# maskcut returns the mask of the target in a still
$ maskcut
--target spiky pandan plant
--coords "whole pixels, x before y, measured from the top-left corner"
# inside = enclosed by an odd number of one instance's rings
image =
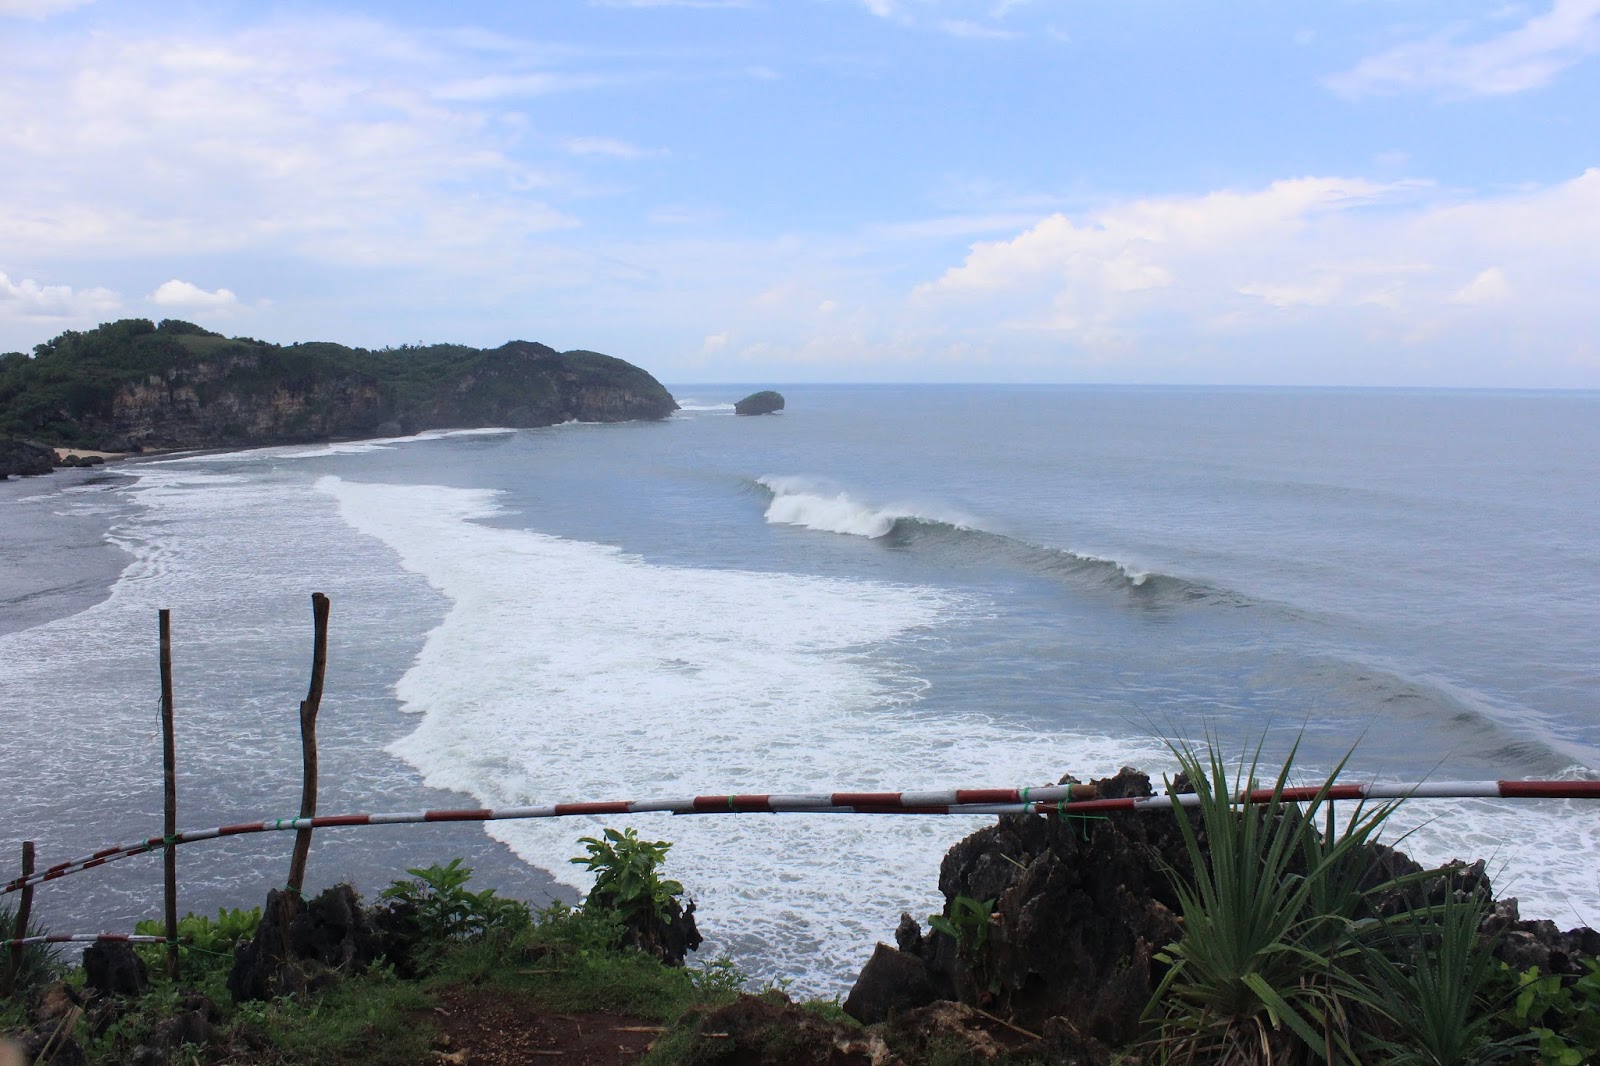
[[[1340,975],[1352,969],[1361,953],[1355,942],[1364,898],[1397,882],[1363,887],[1366,850],[1397,804],[1358,805],[1339,826],[1327,796],[1349,757],[1342,759],[1310,801],[1300,804],[1284,800],[1297,747],[1291,750],[1262,804],[1234,805],[1234,792],[1255,785],[1262,745],[1232,773],[1212,743],[1204,756],[1186,743],[1170,745],[1199,802],[1194,818],[1173,800],[1193,872],[1193,881],[1172,873],[1184,923],[1184,935],[1158,957],[1170,967],[1146,1011],[1161,1022],[1156,1051],[1168,1062],[1263,1064],[1358,1061],[1351,1038],[1362,1006]]]
[[[1357,1043],[1366,1060],[1404,1066],[1472,1066],[1503,1061],[1535,1051],[1538,1041],[1531,1031],[1497,1037],[1495,1030],[1499,1012],[1518,992],[1515,986],[1494,990],[1500,965],[1479,930],[1490,902],[1484,896],[1446,892],[1442,903],[1405,912],[1379,924],[1376,930],[1362,939],[1360,966],[1350,977],[1349,995],[1376,1013],[1380,1024],[1364,1029]]]
[[[60,950],[56,945],[30,944],[23,947],[15,977],[14,988],[19,992],[29,990],[53,980],[61,967]],[[15,933],[16,913],[11,902],[0,902],[0,939],[9,939]],[[11,946],[0,947],[0,973],[10,964]],[[47,930],[30,921],[26,930],[27,937],[47,935]]]

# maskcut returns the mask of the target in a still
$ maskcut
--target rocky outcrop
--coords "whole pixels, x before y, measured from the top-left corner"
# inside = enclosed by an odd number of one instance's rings
[[[326,974],[333,970],[361,971],[381,955],[382,939],[350,885],[338,885],[303,903],[278,889],[270,890],[255,937],[236,948],[233,967],[226,985],[235,1002],[269,999],[281,995],[296,996],[315,991],[327,982]]]
[[[142,994],[150,984],[146,965],[127,942],[105,941],[92,944],[83,953],[82,964],[86,979],[85,986],[103,996],[134,997]]]
[[[647,372],[621,360],[589,351],[559,352],[540,344],[516,340],[491,351],[450,344],[374,351],[324,343],[277,345],[246,338],[227,338],[178,321],[123,320],[85,333],[69,332],[37,347],[32,359],[15,353],[0,359],[0,431],[72,446],[122,452],[156,448],[242,447],[412,433],[432,428],[537,427],[573,420],[603,422],[664,418],[677,408],[670,394]]]
[[[1153,956],[1181,933],[1177,903],[1166,869],[1188,870],[1182,835],[1173,819],[1129,812],[1094,818],[1010,816],[956,844],[941,865],[940,888],[948,901],[944,917],[963,933],[959,940],[943,932],[924,933],[917,922],[905,916],[898,933],[897,972],[906,972],[911,959],[921,960],[924,978],[938,996],[990,1010],[1037,1034],[1051,1018],[1065,1018],[1072,1031],[1110,1048],[1126,1044],[1138,1035],[1141,1013],[1160,978]],[[1095,782],[1100,797],[1109,798],[1152,795],[1147,775],[1126,768],[1114,777]],[[860,980],[847,1005],[865,993]]]
[[[33,441],[14,438],[0,438],[0,481],[12,476],[33,476],[50,473],[55,467],[55,451],[49,447]]]
[[[1114,1048],[1125,1048],[1141,1038],[1143,1011],[1167,971],[1157,954],[1183,935],[1173,877],[1188,881],[1194,874],[1176,815],[1129,813],[1072,817],[1006,816],[953,846],[942,864],[939,887],[947,901],[937,930],[926,932],[911,916],[903,916],[893,949],[880,944],[843,1005],[846,1012],[863,1022],[905,1029],[931,999],[963,1003],[1041,1038],[1035,1050],[1051,1063],[1105,1063]],[[1590,929],[1559,930],[1553,923],[1521,920],[1515,898],[1495,903],[1482,861],[1449,864],[1437,873],[1374,892],[1364,913],[1379,917],[1474,896],[1486,906],[1480,934],[1492,940],[1496,955],[1515,969],[1569,975],[1587,973],[1584,960],[1600,954],[1600,933]],[[1425,870],[1393,848],[1373,844],[1362,853],[1364,883],[1371,889]],[[1151,795],[1145,774],[1126,768],[1114,777],[1093,783],[1103,798]],[[1191,821],[1203,850],[1206,839],[1198,819]]]
[[[786,404],[782,395],[775,391],[763,390],[752,394],[736,402],[734,406],[736,415],[752,416],[774,413],[783,409]]]
[[[718,1010],[694,1010],[678,1023],[688,1031],[694,1062],[707,1066],[904,1066],[903,1060],[892,1057],[880,1038],[872,1038],[795,1005],[781,992],[771,991],[757,995],[744,995]]]

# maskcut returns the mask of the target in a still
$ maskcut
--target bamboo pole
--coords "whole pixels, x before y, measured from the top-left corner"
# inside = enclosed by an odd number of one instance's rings
[[[14,938],[17,942],[13,943],[10,949],[4,983],[4,993],[9,996],[15,989],[16,981],[21,969],[24,947],[20,941],[26,937],[32,902],[33,889],[30,884],[22,890],[16,912]],[[34,873],[35,861],[35,844],[32,840],[22,842],[22,870],[24,879]]]
[[[314,636],[312,667],[307,697],[300,705],[303,773],[300,818],[313,818],[317,805],[318,767],[315,726],[324,684],[327,648],[327,631],[331,602],[322,592],[312,593]],[[290,895],[298,899],[301,895],[313,832],[311,828],[297,830],[287,885]]]
[[[179,972],[176,862],[176,789],[173,691],[170,609],[159,609],[160,652],[161,716],[163,738],[164,796],[164,893],[166,934],[168,938],[167,957],[167,975],[176,982]]]

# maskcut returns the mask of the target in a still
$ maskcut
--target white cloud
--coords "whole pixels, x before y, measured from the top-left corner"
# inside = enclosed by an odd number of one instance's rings
[[[1329,87],[1350,98],[1408,92],[1430,92],[1453,98],[1515,93],[1543,87],[1564,70],[1600,50],[1600,0],[1556,0],[1549,11],[1530,18],[1516,28],[1478,41],[1462,41],[1466,28],[1461,26],[1418,41],[1407,42],[1360,61],[1353,69],[1326,80]]]
[[[36,19],[42,19],[79,8],[93,2],[93,0],[0,0],[0,17],[14,17]]]
[[[1472,305],[1477,304],[1496,303],[1506,299],[1510,292],[1510,287],[1504,272],[1494,266],[1479,273],[1472,281],[1448,297],[1452,303]]]
[[[1018,32],[985,25],[971,20],[959,19],[944,19],[939,24],[939,29],[948,35],[966,39],[1012,40],[1023,36]]]
[[[462,53],[456,46],[359,20],[335,18],[264,26],[228,34],[99,35],[32,52],[0,41],[0,126],[0,203],[0,246],[47,248],[52,255],[218,254],[241,250],[342,264],[444,263],[456,255],[484,264],[516,254],[545,234],[574,227],[578,221],[542,199],[558,184],[577,189],[577,181],[523,161],[526,122],[464,92],[461,70],[523,62],[502,53]],[[479,80],[533,78],[532,73],[490,71]],[[507,85],[484,85],[478,95],[493,96]],[[566,72],[567,85],[584,81],[583,75]]]
[[[616,8],[645,8],[668,7],[704,8],[744,8],[750,6],[750,0],[589,0],[590,6]]]
[[[1200,197],[1157,198],[1124,204],[1077,222],[1062,213],[1051,214],[1011,240],[976,243],[966,261],[920,291],[926,296],[952,295],[965,291],[1012,290],[1041,283],[1052,288],[1065,281],[1082,293],[1133,292],[1172,285],[1175,259],[1207,249],[1250,246],[1281,240],[1314,223],[1320,214],[1383,199],[1399,190],[1356,179],[1310,178],[1277,182],[1255,193],[1217,192]]]
[[[665,151],[661,149],[647,149],[619,139],[603,137],[581,137],[566,140],[566,148],[571,154],[579,156],[603,156],[626,160],[633,160],[664,155]]]
[[[172,279],[162,284],[148,297],[152,302],[165,307],[179,307],[217,310],[237,306],[239,300],[230,289],[220,288],[214,291],[207,291],[187,281]]]
[[[708,208],[685,205],[667,205],[648,211],[647,220],[654,224],[668,226],[704,226],[715,222],[719,217],[717,212]]]
[[[1410,346],[1451,343],[1482,347],[1486,327],[1514,332],[1524,344],[1556,356],[1580,343],[1594,328],[1592,293],[1600,289],[1600,168],[1564,183],[1514,194],[1468,197],[1410,183],[1383,185],[1359,179],[1306,178],[1277,182],[1260,189],[1125,201],[1081,217],[1052,213],[1010,239],[975,243],[962,262],[912,292],[912,304],[945,332],[1031,335],[1118,357],[1225,336],[1241,345],[1291,328],[1305,343]]]
[[[65,320],[84,319],[114,311],[122,304],[117,293],[101,286],[79,291],[67,285],[42,285],[32,278],[13,280],[0,271],[0,316],[28,320]]]
[[[569,92],[601,87],[632,79],[611,75],[541,71],[533,72],[487,75],[451,80],[434,89],[431,94],[438,100],[450,102],[486,102],[512,98],[536,97],[558,92]]]
[[[935,31],[957,38],[979,40],[1009,40],[1024,37],[1022,32],[995,25],[1016,10],[1028,6],[1030,0],[1000,0],[996,3],[980,0],[875,0],[861,0],[872,15],[903,26]]]

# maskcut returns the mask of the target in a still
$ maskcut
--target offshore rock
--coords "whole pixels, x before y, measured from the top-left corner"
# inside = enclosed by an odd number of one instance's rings
[[[777,391],[763,390],[752,394],[736,402],[735,407],[736,415],[750,416],[774,413],[783,409],[785,405],[784,399]]]

